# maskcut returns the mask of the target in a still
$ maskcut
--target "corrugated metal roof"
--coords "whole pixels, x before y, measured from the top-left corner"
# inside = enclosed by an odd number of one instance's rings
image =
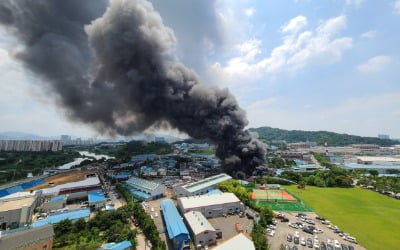
[[[130,177],[128,181],[126,181],[128,184],[133,185],[139,186],[145,189],[152,190],[153,190],[159,187],[161,184],[150,181],[143,179],[134,177]]]
[[[185,225],[184,225],[182,217],[179,214],[177,209],[174,204],[172,200],[168,199],[167,199],[160,202],[161,209],[163,213],[163,215],[167,229],[169,239],[175,238],[177,236],[183,234],[187,234],[189,240],[189,233]]]
[[[66,195],[59,195],[61,196],[57,196],[50,199],[50,202],[57,202],[61,201],[66,200],[67,196],[66,198]]]
[[[75,220],[82,218],[88,218],[90,215],[90,209],[75,209],[77,210],[72,210],[65,212],[49,215],[46,219],[42,220],[39,220],[33,223],[32,227],[39,227],[48,224],[55,224],[60,222],[61,221],[66,219]]]
[[[125,240],[118,243],[113,242],[111,243],[106,243],[101,246],[101,249],[108,250],[123,250],[132,247],[132,245],[130,241]]]
[[[196,182],[187,184],[182,186],[182,188],[186,189],[188,192],[192,193],[205,188],[212,186],[224,181],[232,179],[232,177],[224,173],[217,175],[206,178]]]
[[[96,190],[92,191],[89,191],[88,194],[88,199],[89,203],[97,202],[101,201],[105,201],[106,199],[103,193],[103,192]]]
[[[236,249],[251,250],[255,250],[255,247],[253,241],[252,241],[243,234],[241,233],[231,238],[219,245],[212,249],[215,250],[227,250]]]
[[[88,178],[86,179],[81,181],[68,183],[64,184],[58,185],[54,187],[43,189],[43,194],[49,194],[58,193],[60,190],[61,189],[79,187],[96,185],[100,184],[100,181],[98,177],[97,176],[95,177]]]
[[[201,212],[195,211],[191,211],[186,213],[185,212],[184,216],[193,233],[196,235],[200,234],[200,233],[208,231],[209,232],[213,232],[217,231],[214,228],[205,217]]]
[[[188,209],[200,207],[204,207],[229,203],[237,202],[241,201],[232,193],[223,193],[219,194],[207,194],[199,196],[185,197],[179,198],[181,204],[183,209]]]

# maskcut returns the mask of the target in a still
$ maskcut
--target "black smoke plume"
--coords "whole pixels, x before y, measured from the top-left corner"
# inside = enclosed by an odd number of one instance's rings
[[[102,133],[128,135],[141,132],[152,126],[157,127],[165,123],[197,139],[209,138],[217,144],[216,154],[221,160],[226,172],[233,174],[242,173],[249,176],[259,167],[265,165],[264,155],[265,151],[264,146],[248,131],[244,129],[247,124],[244,111],[238,106],[237,102],[227,89],[209,88],[201,84],[196,74],[181,64],[173,55],[176,42],[173,31],[164,25],[160,16],[153,8],[152,4],[145,0],[111,0],[110,2],[94,0],[1,0],[0,5],[0,23],[24,45],[23,49],[13,54],[24,66],[42,78],[71,119],[89,124]]]

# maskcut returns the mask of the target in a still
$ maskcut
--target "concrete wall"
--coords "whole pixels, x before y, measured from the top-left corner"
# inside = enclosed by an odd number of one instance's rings
[[[217,238],[216,232],[204,232],[193,236],[194,238],[195,245],[196,247],[199,245],[203,246],[207,246],[214,245],[216,242],[216,236]]]
[[[244,208],[240,201],[236,202],[228,203],[220,205],[221,204],[204,207],[198,207],[187,209],[183,209],[182,205],[181,205],[180,201],[178,201],[178,205],[179,209],[181,212],[183,214],[190,211],[198,211],[202,213],[206,218],[221,217],[225,214],[227,214],[231,212],[235,212],[236,210],[240,210],[241,212]]]

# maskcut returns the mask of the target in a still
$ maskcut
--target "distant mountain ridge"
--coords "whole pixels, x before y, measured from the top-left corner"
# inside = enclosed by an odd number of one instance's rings
[[[269,127],[260,127],[258,128],[251,128],[248,130],[258,133],[260,139],[269,142],[273,140],[284,140],[289,143],[296,142],[303,142],[308,141],[313,142],[317,142],[318,145],[324,145],[325,141],[328,143],[328,146],[345,146],[353,144],[374,144],[382,146],[392,146],[400,142],[396,140],[386,139],[380,139],[376,137],[365,137],[353,135],[336,133],[327,131],[313,131],[291,130],[287,130]]]

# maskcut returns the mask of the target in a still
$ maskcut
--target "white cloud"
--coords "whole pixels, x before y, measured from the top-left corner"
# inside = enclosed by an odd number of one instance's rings
[[[290,32],[291,33],[296,33],[305,27],[307,23],[307,18],[303,16],[297,16],[289,21],[288,23],[281,27],[281,31],[284,33]]]
[[[276,73],[282,71],[295,71],[303,68],[310,64],[316,63],[321,64],[329,64],[340,60],[342,56],[343,51],[352,47],[352,39],[348,37],[333,37],[346,26],[346,16],[340,16],[323,21],[313,30],[301,31],[307,23],[307,19],[302,16],[298,16],[289,21],[287,24],[281,27],[281,32],[284,34],[282,44],[273,48],[268,57],[262,57],[262,41],[251,39],[237,46],[237,51],[238,55],[228,60],[225,66],[218,62],[211,66],[210,73],[217,75],[221,79],[234,78],[239,76],[248,79],[253,79],[258,78],[266,74]]]
[[[400,14],[400,0],[395,0],[394,5],[394,12],[398,14]]]
[[[363,0],[345,0],[346,4],[349,5],[353,5],[358,7],[359,6],[365,1]]]
[[[377,32],[376,30],[371,30],[366,32],[362,34],[361,33],[361,37],[366,38],[374,38],[376,36]]]
[[[244,14],[248,17],[254,16],[252,15],[255,13],[255,9],[253,8],[248,8],[244,9]]]
[[[382,55],[380,56],[376,56],[361,64],[356,67],[357,70],[362,72],[371,73],[375,73],[381,71],[392,61],[391,57]]]

